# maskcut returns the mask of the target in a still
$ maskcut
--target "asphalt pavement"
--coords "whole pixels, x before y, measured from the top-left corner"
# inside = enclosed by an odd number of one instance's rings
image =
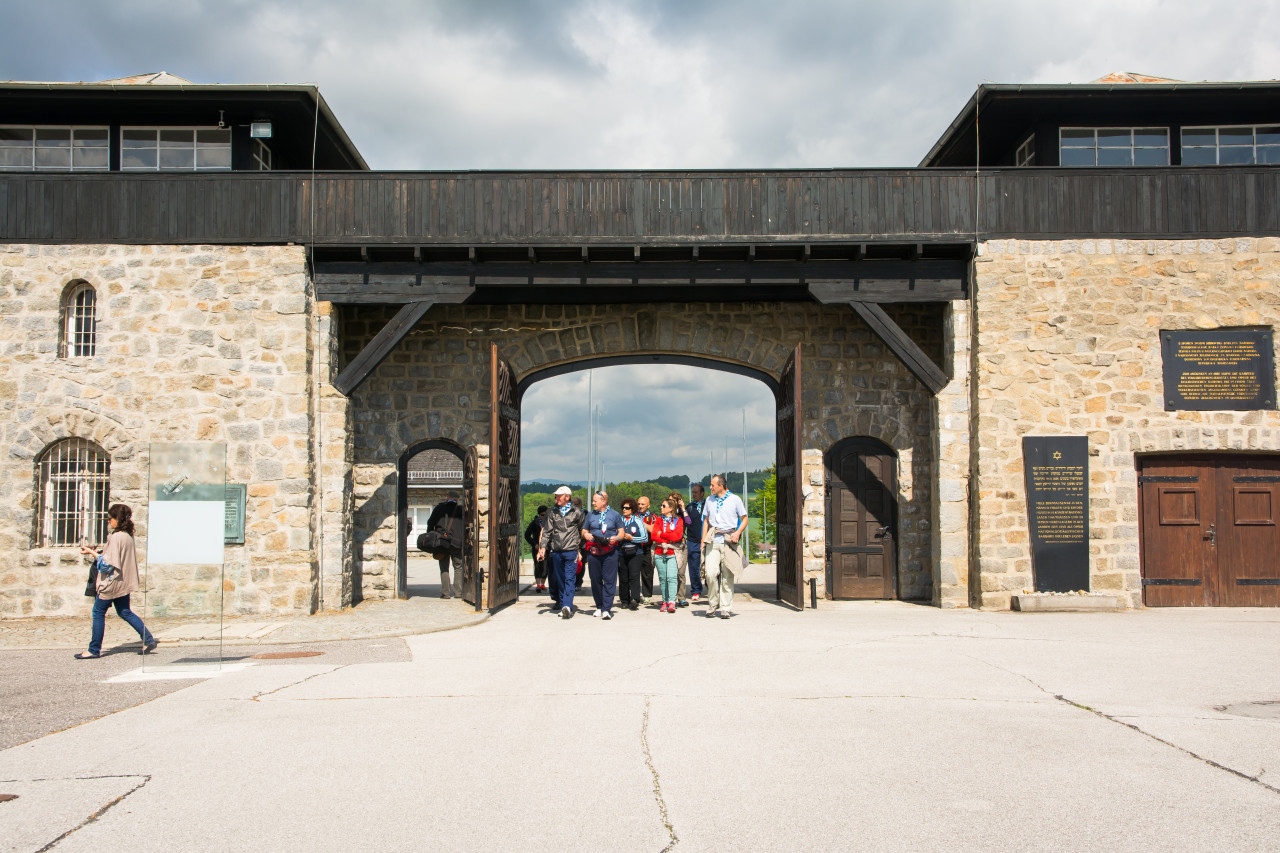
[[[827,602],[802,614],[760,599],[740,602],[734,619],[706,619],[696,607],[665,615],[650,608],[604,621],[584,610],[565,621],[528,597],[478,625],[403,639],[404,654],[363,651],[255,665],[196,680],[139,705],[0,751],[0,792],[18,796],[0,804],[0,849],[7,850],[750,850],[1280,850],[1280,610],[1151,610],[1104,614],[1029,614],[939,610],[899,603]]]

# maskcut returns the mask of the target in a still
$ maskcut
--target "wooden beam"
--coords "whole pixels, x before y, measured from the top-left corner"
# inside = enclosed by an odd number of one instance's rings
[[[371,374],[434,304],[430,301],[420,301],[404,304],[397,313],[374,337],[334,380],[334,388],[347,397]]]
[[[893,320],[878,304],[854,300],[848,303],[853,309],[917,378],[936,396],[948,383],[948,377]]]

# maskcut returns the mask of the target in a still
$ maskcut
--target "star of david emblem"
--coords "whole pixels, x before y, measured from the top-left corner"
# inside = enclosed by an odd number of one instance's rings
[[[1059,460],[1063,457],[1060,451],[1055,451],[1052,455],[1054,460]]]

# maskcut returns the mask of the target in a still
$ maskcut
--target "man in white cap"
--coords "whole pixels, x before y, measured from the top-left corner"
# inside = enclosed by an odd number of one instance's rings
[[[554,493],[555,506],[547,512],[543,518],[537,560],[548,560],[548,575],[551,597],[562,618],[569,619],[573,614],[573,605],[578,557],[582,542],[582,530],[585,517],[584,511],[571,503],[572,493],[570,487],[561,485]]]

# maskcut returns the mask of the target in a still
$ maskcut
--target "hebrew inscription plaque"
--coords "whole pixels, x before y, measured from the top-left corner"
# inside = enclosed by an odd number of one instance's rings
[[[1033,573],[1037,592],[1069,592],[1089,589],[1088,506],[1088,441],[1082,436],[1038,437],[1023,437],[1024,469]]]

